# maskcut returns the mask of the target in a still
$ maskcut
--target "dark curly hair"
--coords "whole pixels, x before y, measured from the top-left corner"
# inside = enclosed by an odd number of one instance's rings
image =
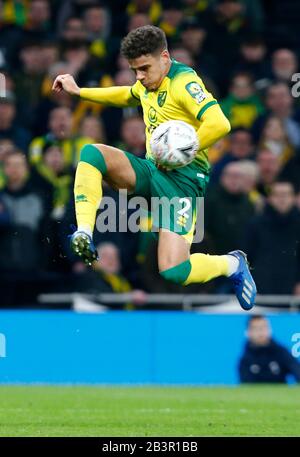
[[[161,52],[165,49],[167,49],[167,40],[164,31],[159,28],[155,26],[150,25],[146,25],[133,30],[122,40],[121,47],[121,52],[123,56],[127,59],[134,59],[147,54],[155,54]]]

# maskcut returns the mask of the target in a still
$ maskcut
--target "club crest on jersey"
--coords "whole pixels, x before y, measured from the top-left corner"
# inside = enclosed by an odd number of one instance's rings
[[[167,95],[167,91],[160,91],[158,94],[158,96],[157,101],[159,106],[162,107],[164,104],[166,100]]]
[[[185,87],[186,89],[189,93],[196,101],[199,105],[206,97],[206,95],[200,85],[199,85],[196,81],[188,83]]]

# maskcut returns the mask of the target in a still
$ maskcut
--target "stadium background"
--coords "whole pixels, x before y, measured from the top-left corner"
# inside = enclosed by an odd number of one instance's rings
[[[36,303],[38,294],[48,292],[124,292],[138,290],[149,292],[230,293],[227,282],[219,281],[205,285],[193,285],[185,288],[165,282],[157,273],[155,240],[151,236],[130,233],[96,234],[96,244],[107,243],[101,246],[102,264],[94,271],[89,271],[69,252],[67,235],[74,220],[72,189],[74,171],[82,145],[91,142],[102,142],[118,146],[139,156],[144,157],[144,129],[141,113],[134,109],[108,108],[51,92],[52,79],[59,73],[72,73],[81,87],[133,84],[134,76],[119,54],[120,39],[131,29],[146,23],[153,23],[162,27],[167,33],[171,55],[194,67],[220,102],[232,125],[232,134],[211,148],[210,155],[213,166],[211,181],[205,204],[205,238],[203,243],[193,246],[193,250],[223,254],[237,247],[244,248],[254,268],[254,274],[260,294],[300,294],[299,257],[299,169],[300,123],[299,98],[292,96],[292,75],[298,72],[299,41],[294,30],[299,7],[296,1],[281,2],[255,1],[134,1],[122,2],[56,1],[36,0],[32,1],[3,1],[1,11],[0,68],[6,79],[7,96],[1,99],[0,108],[1,219],[0,260],[2,306],[31,306]],[[268,200],[272,184],[279,180],[292,183],[294,191],[288,186],[276,188],[277,201],[270,206]],[[117,200],[117,195],[107,188],[104,192]]]
[[[105,107],[51,92],[52,80],[60,73],[71,73],[81,87],[132,85],[135,79],[119,52],[120,40],[130,30],[144,24],[154,24],[163,28],[167,35],[171,56],[195,68],[232,123],[232,133],[211,148],[212,176],[205,203],[205,237],[202,243],[193,245],[193,251],[222,254],[240,246],[248,253],[260,295],[272,295],[271,308],[258,306],[255,310],[270,313],[276,337],[291,350],[292,335],[300,331],[297,297],[300,293],[300,101],[294,76],[299,70],[300,42],[298,30],[300,3],[296,0],[153,0],[88,1],[4,0],[0,2],[0,71],[5,77],[6,92],[0,100],[0,317],[0,382],[8,383],[47,382],[233,384],[237,382],[236,362],[243,346],[246,316],[217,314],[212,316],[209,311],[239,313],[238,307],[230,302],[224,305],[224,294],[232,294],[227,281],[221,280],[185,288],[164,281],[157,273],[156,242],[148,233],[94,234],[102,262],[90,271],[70,253],[67,236],[74,221],[72,190],[75,169],[81,147],[87,143],[104,142],[144,157],[144,124],[139,110]],[[203,298],[201,305],[211,304],[208,295],[220,295],[221,308],[196,307],[197,301],[180,296],[148,302],[152,294],[192,294]],[[132,293],[121,302],[110,296],[105,303],[95,298],[101,293]],[[118,201],[118,195],[106,187],[104,193]],[[91,315],[77,314],[73,311],[90,311]]]

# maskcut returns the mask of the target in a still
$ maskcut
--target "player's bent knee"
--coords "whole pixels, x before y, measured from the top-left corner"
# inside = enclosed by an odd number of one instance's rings
[[[87,163],[97,168],[104,176],[107,172],[107,168],[104,156],[99,146],[103,146],[101,145],[86,144],[81,150],[80,157],[80,161],[86,162]]]
[[[190,273],[191,269],[191,264],[190,260],[185,261],[179,264],[174,267],[161,271],[160,270],[160,275],[165,279],[172,282],[179,284],[184,284],[186,281]]]

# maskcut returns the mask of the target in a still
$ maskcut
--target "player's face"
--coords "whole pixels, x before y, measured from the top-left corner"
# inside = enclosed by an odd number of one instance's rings
[[[159,54],[146,54],[134,59],[130,59],[129,62],[130,67],[135,73],[136,77],[148,91],[155,91],[160,85],[164,77],[165,77],[169,70],[171,62],[169,54],[167,50],[166,50]]]

